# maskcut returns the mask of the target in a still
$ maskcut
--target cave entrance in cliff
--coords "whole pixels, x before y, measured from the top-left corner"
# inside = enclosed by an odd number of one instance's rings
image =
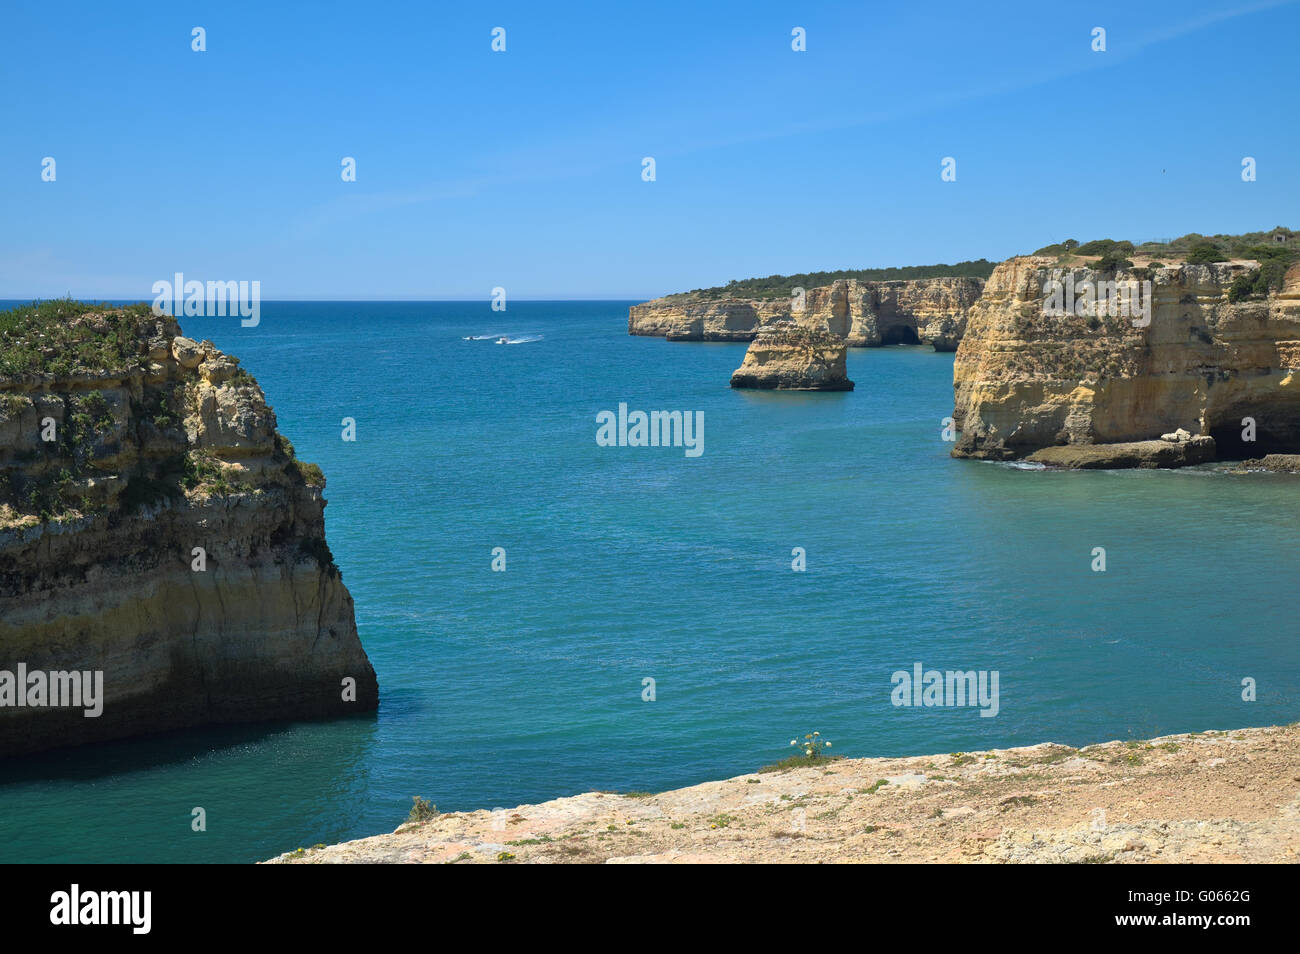
[[[1209,421],[1209,433],[1216,441],[1216,458],[1223,460],[1239,460],[1259,458],[1269,454],[1300,454],[1300,404],[1286,398],[1279,400],[1262,400],[1247,404],[1238,404],[1213,414]],[[1246,420],[1253,421],[1253,428]],[[1252,429],[1254,439],[1250,440]]]
[[[903,324],[897,324],[888,328],[883,332],[881,341],[882,345],[921,345],[920,340],[915,329],[909,325]]]

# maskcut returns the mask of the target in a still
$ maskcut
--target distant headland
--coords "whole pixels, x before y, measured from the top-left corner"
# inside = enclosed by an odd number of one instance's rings
[[[1139,244],[1115,239],[1057,242],[987,269],[988,260],[893,270],[911,277],[882,279],[870,271],[774,276],[659,298],[629,308],[629,333],[681,341],[750,341],[773,330],[788,325],[838,338],[847,348],[929,343],[937,351],[956,351],[954,377],[953,456],[1086,468],[1173,467],[1219,460],[1256,460],[1271,454],[1269,470],[1300,470],[1300,413],[1300,232],[1280,228],[1234,235],[1189,235]],[[798,386],[815,391],[825,360],[795,385],[777,384],[791,374],[754,374],[762,354],[737,372],[742,386]]]

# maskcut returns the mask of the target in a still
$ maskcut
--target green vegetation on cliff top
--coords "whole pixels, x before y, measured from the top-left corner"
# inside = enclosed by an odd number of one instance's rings
[[[828,285],[839,279],[854,279],[868,281],[911,280],[944,277],[965,277],[988,278],[997,263],[982,259],[951,264],[944,264],[817,272],[734,280],[725,285],[666,296],[670,299],[714,300],[724,298],[761,299],[789,298],[794,287],[811,288]]]
[[[115,513],[132,513],[140,507],[197,493],[203,496],[256,492],[258,486],[238,475],[208,451],[188,446],[183,426],[188,392],[184,382],[154,382],[116,412],[101,390],[43,390],[48,386],[17,380],[31,374],[65,378],[84,373],[108,378],[138,369],[145,361],[149,338],[175,331],[170,318],[154,316],[148,305],[115,306],[63,299],[36,303],[0,313],[0,424],[28,432],[27,449],[0,447],[0,526],[33,517],[42,522],[110,512],[104,490],[93,491],[94,484],[125,476],[127,484],[113,500]],[[288,480],[323,489],[326,480],[318,465],[297,460],[292,443],[277,432],[272,459],[283,463]],[[142,454],[128,471],[120,473],[112,463],[104,470],[101,462],[116,460],[125,444],[157,446],[159,441],[170,441],[175,451],[160,458]],[[326,567],[333,562],[323,541],[307,541],[304,547]],[[41,422],[60,404],[53,440],[35,438],[46,426]],[[231,387],[257,387],[251,375],[239,367],[228,380]]]
[[[124,307],[60,299],[35,303],[0,313],[0,379],[36,373],[64,376],[87,372],[126,371],[139,362],[142,327],[147,321],[157,321],[147,304],[138,304]]]
[[[1166,241],[1150,241],[1135,245],[1132,241],[1100,239],[1084,243],[1068,240],[1038,249],[1032,254],[1053,257],[1062,265],[1085,264],[1104,270],[1132,267],[1134,258],[1146,259],[1151,265],[1176,263],[1203,264],[1233,260],[1255,261],[1261,265],[1260,270],[1234,279],[1228,297],[1233,302],[1266,295],[1281,288],[1286,270],[1300,260],[1300,233],[1281,226],[1266,232],[1206,235],[1191,233]],[[1085,262],[1083,257],[1100,256],[1095,262]]]
[[[1300,260],[1300,233],[1281,226],[1270,231],[1205,236],[1196,232],[1165,241],[1150,241],[1137,244],[1130,241],[1102,239],[1081,243],[1074,239],[1046,246],[1032,254],[1056,257],[1061,264],[1091,264],[1107,270],[1130,267],[1134,257],[1165,264],[1184,262],[1195,264],[1238,259],[1259,261],[1262,267],[1252,294],[1266,294],[1267,289],[1281,288],[1281,277],[1288,266]],[[811,288],[828,285],[841,278],[869,281],[912,280],[943,277],[989,278],[997,263],[983,259],[945,264],[815,272],[734,280],[724,285],[665,296],[668,300],[775,299],[790,297],[793,287]],[[1079,257],[1101,257],[1097,262],[1086,262]]]

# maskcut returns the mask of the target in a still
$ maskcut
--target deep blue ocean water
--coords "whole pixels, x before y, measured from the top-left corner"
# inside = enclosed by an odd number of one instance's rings
[[[265,303],[257,329],[220,318],[182,320],[187,335],[212,339],[255,374],[301,458],[321,464],[328,478],[327,538],[356,603],[359,632],[381,681],[378,716],[331,723],[246,726],[163,736],[0,762],[0,861],[252,861],[298,847],[392,831],[418,794],[447,810],[504,807],[590,790],[660,790],[746,772],[789,755],[790,738],[817,729],[845,756],[908,755],[1055,741],[1076,744],[1300,719],[1300,648],[1294,621],[1299,478],[1215,471],[1043,472],[949,458],[940,423],[952,410],[952,356],[907,346],[849,352],[854,392],[837,394],[740,393],[727,387],[745,345],[672,343],[626,335],[627,302],[512,303],[503,315],[480,303]],[[999,671],[1000,713],[983,719],[976,708],[904,708],[891,705],[891,674],[919,662],[927,668]],[[704,411],[704,455],[691,459],[679,448],[597,447],[595,414],[623,402],[632,409]],[[513,346],[462,338],[489,333],[542,338]],[[357,419],[357,442],[341,441],[342,417]],[[190,831],[193,807],[206,808],[208,831]],[[791,571],[792,548],[807,550],[807,572]],[[493,547],[506,548],[507,571],[491,572]],[[1241,700],[1244,677],[1257,679],[1258,702]],[[1091,571],[1096,546],[1106,547],[1107,572]],[[656,701],[642,701],[644,678],[656,680]]]

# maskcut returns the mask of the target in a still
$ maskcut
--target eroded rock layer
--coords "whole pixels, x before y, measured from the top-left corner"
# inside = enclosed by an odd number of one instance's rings
[[[56,347],[43,347],[47,331],[8,329],[0,384],[0,755],[205,724],[350,714],[375,709],[379,697],[375,675],[357,636],[352,601],[324,539],[324,480],[318,467],[298,462],[255,380],[212,344],[181,338],[175,320],[142,310],[72,313],[52,325],[63,338]],[[102,714],[86,718],[85,708],[6,704],[3,672],[15,673],[21,663],[29,671],[103,672]]]
[[[1021,257],[999,264],[971,311],[954,366],[955,421],[962,432],[953,456],[1012,460],[1056,445],[1094,445],[1160,441],[1176,443],[1171,433],[1183,428],[1190,437],[1213,438],[1220,460],[1300,449],[1300,268],[1288,271],[1281,291],[1233,302],[1228,293],[1233,280],[1260,267],[1255,262],[1233,262],[1102,273],[1086,268],[1054,269],[1050,258]],[[1150,282],[1150,314],[1078,307],[1064,312],[1053,299],[1054,281],[1077,287],[1100,282]],[[1192,463],[1206,458],[1204,440],[1169,450],[1157,448],[1159,459]],[[1154,459],[1148,466],[1169,466]]]
[[[838,280],[831,284],[806,290],[801,304],[797,298],[765,300],[753,299],[699,300],[681,296],[663,298],[629,307],[629,334],[664,337],[670,340],[711,341],[751,341],[762,326],[785,320],[836,335],[853,348],[906,343],[926,343],[941,351],[954,351],[964,332],[967,312],[980,295],[984,280],[977,278],[951,277],[916,280],[882,281]]]

